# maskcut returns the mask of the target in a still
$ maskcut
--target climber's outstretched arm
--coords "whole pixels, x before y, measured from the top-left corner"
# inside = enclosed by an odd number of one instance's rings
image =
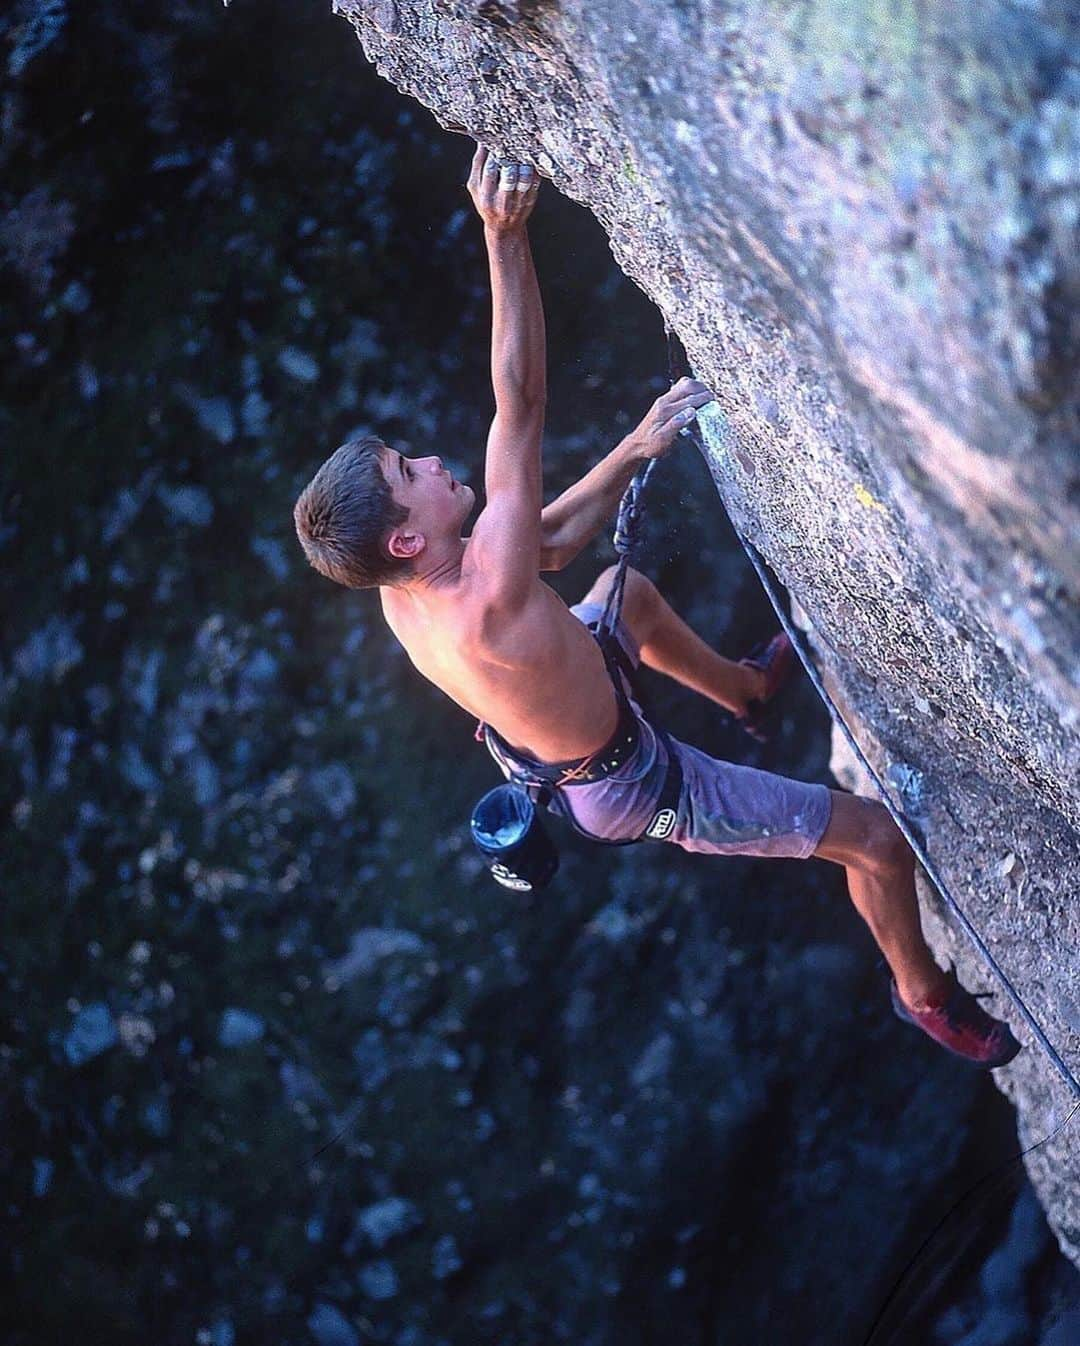
[[[639,444],[628,435],[582,478],[543,508],[541,515],[541,570],[560,570],[576,557],[614,515],[622,495],[637,470],[647,459]]]
[[[491,374],[497,410],[487,440],[485,463],[486,505],[477,519],[470,540],[478,576],[491,603],[510,612],[526,602],[535,585],[540,559],[540,516],[542,504],[541,444],[546,402],[546,338],[542,302],[526,227],[539,179],[529,165],[495,164],[484,146],[478,146],[467,186],[483,222],[492,289]]]

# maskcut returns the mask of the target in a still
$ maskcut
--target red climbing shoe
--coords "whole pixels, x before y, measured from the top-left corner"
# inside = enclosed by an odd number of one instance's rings
[[[785,632],[780,632],[765,644],[756,646],[749,655],[739,660],[739,664],[765,670],[766,674],[766,683],[763,695],[749,702],[746,715],[734,717],[737,724],[748,734],[760,742],[768,742],[770,737],[771,717],[768,704],[789,680],[798,662],[793,645]]]
[[[901,999],[894,980],[890,979],[890,991],[893,1009],[897,1017],[919,1028],[951,1053],[985,1069],[998,1068],[1012,1061],[1021,1049],[1007,1023],[989,1016],[975,1001],[992,994],[988,992],[972,994],[959,985],[954,965],[950,963],[949,984],[933,1003],[918,1011],[911,1010]]]

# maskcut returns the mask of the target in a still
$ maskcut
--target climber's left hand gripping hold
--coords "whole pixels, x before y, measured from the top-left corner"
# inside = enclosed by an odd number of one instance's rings
[[[523,230],[535,204],[541,179],[539,174],[531,165],[511,162],[498,163],[486,147],[478,143],[472,160],[467,189],[487,232],[498,235],[511,234]]]
[[[713,400],[713,395],[703,383],[686,375],[655,401],[640,423],[628,438],[632,441],[639,457],[643,459],[659,458],[667,452],[678,435],[696,416],[696,409]]]

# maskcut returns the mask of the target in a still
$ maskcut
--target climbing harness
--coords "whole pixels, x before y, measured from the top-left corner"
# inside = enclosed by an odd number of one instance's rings
[[[667,734],[647,709],[634,669],[614,632],[620,604],[616,603],[611,627],[602,620],[588,626],[599,646],[617,698],[618,716],[615,732],[604,746],[582,759],[564,763],[523,762],[489,725],[481,722],[476,734],[509,777],[506,782],[487,792],[474,807],[470,821],[471,836],[495,881],[520,892],[543,888],[558,870],[558,853],[541,822],[537,808],[544,808],[569,822],[586,840],[605,845],[630,845],[645,840],[663,840],[675,824],[682,784],[681,765]],[[608,778],[633,756],[641,741],[642,723],[630,702],[623,679],[641,708],[649,729],[665,747],[667,759],[662,787],[648,826],[639,836],[622,839],[598,837],[580,824],[562,792]],[[619,558],[624,573],[630,552]]]
[[[874,783],[882,802],[905,837],[926,873],[969,938],[992,971],[1025,1021],[1043,1050],[1074,1096],[1080,1099],[1080,1083],[1056,1050],[971,922],[959,906],[921,843],[903,816],[891,801],[883,783],[859,746],[825,687],[798,631],[785,611],[757,547],[744,537],[727,511],[734,532],[754,568],[774,610],[812,683],[850,747]],[[680,432],[693,440],[708,464],[708,454],[699,425],[690,425]],[[676,373],[673,336],[668,330],[672,381]],[[682,356],[685,372],[690,373],[684,351]]]

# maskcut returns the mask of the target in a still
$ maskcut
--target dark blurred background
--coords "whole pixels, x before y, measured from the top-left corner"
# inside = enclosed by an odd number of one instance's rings
[[[464,187],[473,148],[375,75],[348,25],[315,0],[72,5],[65,0],[20,0],[6,15],[0,239],[3,346],[0,666],[4,1021],[0,1058],[5,1342],[397,1344],[860,1341],[919,1243],[973,1179],[1016,1150],[1011,1112],[986,1080],[961,1073],[892,1020],[876,955],[833,866],[704,859],[659,846],[598,850],[561,831],[562,873],[543,895],[518,897],[494,886],[466,844],[469,807],[498,777],[462,712],[418,677],[380,622],[376,597],[339,590],[307,568],[292,533],[291,503],[319,463],[349,435],[376,432],[407,453],[436,452],[475,485],[493,405],[488,376],[490,307],[481,229]],[[549,498],[589,468],[669,385],[661,317],[615,266],[596,221],[545,183],[530,228],[547,318],[550,397],[544,455]],[[891,1340],[960,1341],[986,1321],[986,1267],[995,1255],[1025,1287],[1019,1330],[1035,1329],[1074,1285],[1016,1165],[991,1194],[964,1208],[919,1289],[904,1287]],[[693,447],[682,445],[656,472],[643,565],[699,633],[737,655],[776,626]],[[829,720],[805,681],[788,697],[781,736],[760,749],[714,707],[654,678],[647,684],[673,731],[715,754],[827,784]],[[964,1124],[928,1169],[910,1102],[913,1059],[931,1111],[945,1097]],[[606,539],[550,583],[572,603],[613,555]],[[869,1271],[858,1251],[878,1222],[880,1242]]]

